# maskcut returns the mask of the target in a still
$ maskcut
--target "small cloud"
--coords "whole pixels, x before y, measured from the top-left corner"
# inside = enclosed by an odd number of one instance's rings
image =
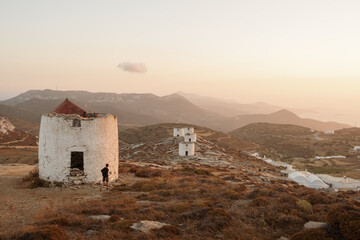
[[[143,63],[139,63],[123,62],[118,65],[118,68],[123,69],[121,70],[131,72],[138,73],[143,73],[147,72],[147,69],[145,64]]]

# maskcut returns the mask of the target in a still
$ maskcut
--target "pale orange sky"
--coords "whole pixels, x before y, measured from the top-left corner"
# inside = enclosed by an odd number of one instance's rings
[[[330,120],[339,120],[338,114],[343,114],[342,121],[350,123],[360,119],[358,107],[360,100],[360,32],[359,28],[360,18],[360,2],[356,0],[284,0],[212,1],[208,0],[176,1],[111,1],[71,0],[55,1],[37,0],[27,1],[2,0],[0,4],[0,78],[1,84],[0,99],[8,98],[30,89],[45,89],[102,91],[111,92],[150,92],[160,95],[181,91],[235,100],[244,103],[262,101],[287,107],[304,108],[327,108],[331,114],[322,116]],[[124,71],[117,66],[127,63],[142,63],[147,70],[144,74]]]

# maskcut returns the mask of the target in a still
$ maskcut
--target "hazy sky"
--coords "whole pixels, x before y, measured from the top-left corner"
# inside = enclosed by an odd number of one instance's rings
[[[0,0],[0,100],[30,89],[45,89],[103,91],[120,92],[150,92],[160,95],[181,91],[232,99],[245,103],[249,102],[262,101],[289,107],[334,109],[336,113],[348,115],[348,119],[360,120],[360,1],[356,0],[221,0],[183,0],[179,1],[159,0],[128,1],[54,0]]]

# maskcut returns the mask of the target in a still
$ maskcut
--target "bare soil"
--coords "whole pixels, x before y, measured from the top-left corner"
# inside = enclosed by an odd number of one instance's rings
[[[93,186],[89,185],[78,188],[66,188],[60,187],[44,188],[28,189],[29,182],[23,182],[22,178],[28,174],[35,166],[34,165],[18,164],[0,164],[0,214],[1,218],[0,223],[0,234],[8,235],[26,227],[37,223],[45,213],[48,214],[61,212],[64,206],[81,203],[90,199],[102,199],[102,194],[107,192],[107,190],[101,191],[99,186]]]
[[[18,146],[6,147],[0,146],[0,164],[11,164],[15,163],[32,165],[37,163],[38,161],[38,149],[37,147],[25,146]]]

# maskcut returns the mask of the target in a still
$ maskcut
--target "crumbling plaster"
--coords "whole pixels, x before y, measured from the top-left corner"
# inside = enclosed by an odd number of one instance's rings
[[[92,118],[83,118],[77,115],[47,114],[42,116],[39,137],[39,174],[41,179],[52,181],[67,182],[70,171],[71,155],[71,151],[79,151],[84,153],[84,162],[85,182],[98,182],[102,180],[101,170],[107,162],[111,173],[109,177],[110,182],[118,179],[118,135],[117,118],[110,114]],[[81,119],[81,127],[72,127],[73,119]]]

